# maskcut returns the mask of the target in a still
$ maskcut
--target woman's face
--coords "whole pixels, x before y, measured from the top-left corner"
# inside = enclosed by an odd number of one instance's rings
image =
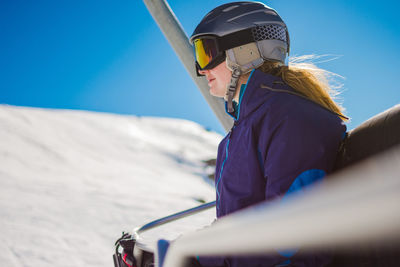
[[[217,97],[224,97],[227,89],[227,87],[230,82],[232,73],[226,66],[226,62],[225,61],[210,70],[203,70],[199,71],[199,73],[206,76],[208,83],[209,88],[210,86],[210,94]]]

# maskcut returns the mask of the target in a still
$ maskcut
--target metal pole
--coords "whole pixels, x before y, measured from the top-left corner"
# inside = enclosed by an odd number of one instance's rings
[[[206,79],[203,77],[197,77],[194,66],[194,60],[193,49],[181,25],[166,1],[164,0],[143,0],[147,8],[179,58],[204,97],[226,131],[229,131],[233,123],[232,120],[225,112],[224,104],[222,99],[219,99],[210,95]]]
[[[215,207],[216,203],[216,201],[212,201],[193,208],[182,211],[162,218],[156,220],[148,223],[139,228],[134,231],[136,236],[137,235],[143,232],[154,228],[165,224],[171,222],[200,212],[211,208]]]

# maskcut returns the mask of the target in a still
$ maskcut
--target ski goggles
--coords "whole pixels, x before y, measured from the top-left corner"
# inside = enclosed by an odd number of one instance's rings
[[[199,73],[200,70],[207,70],[211,69],[215,67],[224,61],[226,57],[224,50],[220,49],[216,38],[211,36],[207,37],[204,37],[193,40],[194,47],[194,51],[196,63],[196,70],[198,76],[204,76]]]

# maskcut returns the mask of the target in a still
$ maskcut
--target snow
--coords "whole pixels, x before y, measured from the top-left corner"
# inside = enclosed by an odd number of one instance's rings
[[[217,146],[222,137],[214,132],[209,132],[199,125],[189,121],[175,119],[128,116],[81,111],[43,109],[0,105],[0,266],[112,266],[113,242],[120,236],[122,231],[129,231],[150,221],[200,204],[197,200],[211,201],[215,199],[214,187],[207,177],[207,168],[203,162],[216,156]],[[194,230],[210,223],[213,219],[215,211],[210,210],[175,226],[163,226],[147,238],[150,245],[158,238],[174,239],[184,231]]]

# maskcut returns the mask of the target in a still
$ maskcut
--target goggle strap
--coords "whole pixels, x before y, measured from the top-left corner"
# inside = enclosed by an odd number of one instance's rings
[[[253,32],[253,28],[249,28],[244,30],[233,33],[220,38],[218,40],[219,49],[225,51],[229,49],[243,45],[248,43],[255,42],[255,38]],[[288,50],[287,52],[289,53],[290,46],[290,42],[289,35],[287,29],[287,27],[285,27],[286,35],[286,41],[288,46]]]
[[[241,31],[226,35],[218,40],[219,48],[221,50],[225,51],[232,48],[245,44],[250,43],[255,41],[251,29],[246,29]]]

